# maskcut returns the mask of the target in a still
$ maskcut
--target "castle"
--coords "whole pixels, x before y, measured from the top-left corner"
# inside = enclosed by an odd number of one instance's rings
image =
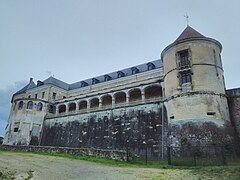
[[[206,37],[188,25],[176,40],[162,51],[160,59],[115,72],[70,84],[61,81],[53,77],[34,83],[32,77],[27,85],[12,96],[12,105],[4,140],[4,144],[15,145],[30,145],[76,147],[108,149],[115,149],[119,150],[130,147],[139,153],[145,146],[151,149],[152,154],[161,154],[167,145],[177,146],[203,144],[201,145],[220,144],[232,137],[239,142],[240,124],[240,89],[226,90],[224,79],[221,55],[222,45],[217,40]]]

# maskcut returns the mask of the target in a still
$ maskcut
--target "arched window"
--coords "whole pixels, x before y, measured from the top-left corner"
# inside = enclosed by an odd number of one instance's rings
[[[81,81],[81,87],[89,86],[88,85],[88,83],[84,81]]]
[[[129,96],[129,102],[141,100],[141,90],[139,89],[132,89],[131,91],[130,89]]]
[[[148,64],[147,62],[148,70],[150,70],[155,69],[155,65],[153,63],[149,62]]]
[[[43,104],[40,102],[37,104],[37,111],[42,111]]]
[[[107,75],[104,75],[104,81],[108,81],[112,79],[111,76]]]
[[[139,71],[139,69],[135,67],[133,67],[131,68],[132,74],[137,74]]]
[[[90,108],[98,108],[99,106],[99,99],[98,98],[94,98],[90,100]]]
[[[153,98],[162,97],[162,90],[161,86],[157,85],[152,85],[145,88],[145,99],[149,99]]]
[[[121,71],[119,71],[117,72],[118,76],[117,75],[118,78],[126,76],[125,75],[125,73]]]
[[[92,78],[92,84],[95,84],[99,83],[99,80],[95,78]]]
[[[27,104],[27,109],[33,109],[33,102],[31,101],[30,100]]]
[[[118,92],[114,95],[115,97],[115,104],[121,103],[125,103],[126,101],[126,93],[124,92]]]
[[[104,95],[102,98],[102,106],[108,106],[112,105],[112,96],[110,95]]]
[[[51,113],[55,114],[56,112],[56,107],[54,105],[50,104],[48,106],[48,112]]]
[[[18,105],[18,109],[21,110],[23,107],[23,103],[24,105],[23,101],[20,101]]]
[[[72,102],[73,103],[69,103],[69,111],[75,111],[76,109],[76,103]]]
[[[60,105],[59,106],[59,111],[58,109],[59,113],[62,113],[66,112],[66,105],[64,104]]]
[[[85,101],[80,101],[79,104],[79,110],[82,110],[87,109],[87,101],[83,100]]]

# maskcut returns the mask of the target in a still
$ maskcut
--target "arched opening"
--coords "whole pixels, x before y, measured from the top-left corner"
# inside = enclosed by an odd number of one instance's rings
[[[43,105],[40,101],[37,105],[37,111],[42,111]]]
[[[31,101],[30,100],[27,104],[27,109],[33,109],[33,102]]]
[[[102,98],[102,106],[108,106],[112,105],[112,96],[110,95],[104,95]]]
[[[90,108],[98,108],[99,106],[99,99],[98,98],[94,98],[90,100]]]
[[[21,110],[23,107],[23,103],[24,105],[23,101],[20,101],[18,105],[18,109]]]
[[[157,85],[151,85],[153,86],[149,86],[145,88],[145,99],[150,99],[155,98],[162,97],[162,90],[161,86]]]
[[[68,107],[69,105],[69,111],[75,111],[76,109],[76,103],[72,102],[73,103],[69,103]]]
[[[115,95],[115,104],[124,103],[126,102],[126,93],[124,92],[117,92]]]
[[[59,110],[58,111],[59,113],[63,113],[66,112],[66,105],[64,104],[60,105],[59,106]]]
[[[79,102],[79,110],[82,110],[87,109],[87,101],[83,101]]]
[[[56,113],[56,107],[54,105],[50,104],[48,106],[48,112],[54,114]]]
[[[132,89],[134,90],[130,90],[129,95],[129,102],[141,100],[141,90],[139,89]]]

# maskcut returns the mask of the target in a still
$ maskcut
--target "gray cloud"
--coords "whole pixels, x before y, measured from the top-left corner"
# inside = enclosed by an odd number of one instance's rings
[[[1,97],[0,104],[0,136],[4,136],[5,130],[5,129],[9,115],[11,104],[11,99],[13,94],[17,91],[24,87],[27,83],[28,82],[24,80],[22,81],[15,82],[13,85],[11,85],[4,89],[0,89],[0,99]]]

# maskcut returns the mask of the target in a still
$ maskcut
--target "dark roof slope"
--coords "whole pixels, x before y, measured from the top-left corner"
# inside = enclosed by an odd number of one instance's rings
[[[15,93],[15,94],[19,94],[24,93],[28,90],[36,87],[36,84],[34,83],[32,78],[30,78],[30,80],[28,84],[23,88]]]
[[[189,26],[187,26],[177,39],[176,38],[175,42],[186,40],[188,39],[201,38],[205,38],[205,36],[204,36],[200,33],[191,27]]]
[[[54,85],[63,89],[68,90],[69,88],[69,84],[66,83],[51,76],[52,77],[50,77],[43,81],[43,84],[47,84]]]

